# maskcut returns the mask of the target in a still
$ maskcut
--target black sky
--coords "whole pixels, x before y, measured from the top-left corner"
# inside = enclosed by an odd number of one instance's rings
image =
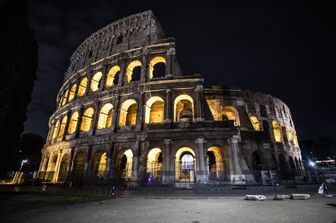
[[[28,109],[28,119],[25,124],[25,132],[32,132],[45,136],[47,132],[47,124],[49,117],[55,110],[55,98],[63,80],[70,56],[85,38],[99,29],[116,20],[134,13],[151,9],[159,20],[167,36],[176,37],[178,59],[184,74],[201,73],[208,84],[216,84],[233,85],[269,93],[282,99],[291,109],[295,125],[300,138],[315,138],[321,136],[336,137],[335,100],[335,77],[334,55],[335,49],[335,28],[333,11],[330,2],[309,3],[305,1],[292,1],[288,3],[283,1],[268,1],[264,3],[232,1],[202,1],[204,4],[193,1],[151,1],[147,0],[139,1],[105,1],[33,0],[31,4],[31,23],[36,33],[39,46],[39,69],[32,102]]]

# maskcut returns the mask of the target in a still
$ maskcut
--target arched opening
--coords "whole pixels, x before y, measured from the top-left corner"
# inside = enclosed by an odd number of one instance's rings
[[[100,86],[101,82],[102,74],[102,72],[98,72],[95,74],[94,75],[91,80],[91,84],[90,87],[92,92],[94,92],[98,90]]]
[[[126,73],[127,83],[131,82],[132,81],[138,81],[140,80],[141,72],[141,67],[142,65],[140,61],[139,60],[136,60],[129,63],[128,67],[127,65]]]
[[[136,124],[137,106],[136,100],[130,99],[128,100],[127,100],[121,105],[119,119],[119,126],[123,126],[134,125]]]
[[[113,107],[111,103],[107,103],[102,107],[100,111],[98,120],[98,124],[97,128],[100,129],[110,128],[112,124],[112,119]]]
[[[55,125],[53,130],[52,139],[56,139],[58,135],[59,129],[60,121],[58,120]]]
[[[149,65],[149,79],[155,78],[164,77],[166,72],[166,61],[164,57],[158,56],[150,60]]]
[[[99,151],[95,153],[93,160],[92,171],[93,177],[98,177],[99,179],[103,179],[106,171],[107,159],[107,153],[102,151]]]
[[[68,170],[70,158],[69,159],[69,154],[64,154],[61,161],[59,170],[58,179],[57,181],[60,182],[64,182],[66,179],[68,175]]]
[[[278,122],[277,121],[273,121],[272,123],[273,129],[274,138],[276,142],[282,142],[281,129],[281,128]]]
[[[151,149],[147,156],[147,160],[146,171],[148,176],[147,178],[147,182],[149,183],[156,182],[160,182],[162,178],[162,154],[161,149],[157,148]]]
[[[85,93],[86,92],[88,79],[86,77],[82,79],[79,85],[77,95],[79,97],[83,96]]]
[[[79,115],[78,112],[75,112],[71,115],[68,128],[68,134],[70,135],[75,133],[77,128],[78,118]]]
[[[126,151],[119,155],[119,159],[117,159],[116,166],[118,172],[117,173],[122,181],[130,181],[132,178],[132,169],[133,157],[133,153],[131,149],[126,150]]]
[[[73,172],[73,177],[76,181],[78,178],[78,180],[82,178],[83,176],[85,164],[85,156],[84,152],[81,151],[77,153],[74,161]]]
[[[73,84],[71,88],[69,93],[69,97],[68,101],[71,102],[75,97],[76,90],[77,86],[77,84]]]
[[[64,116],[62,119],[61,123],[58,137],[60,137],[64,136],[65,130],[67,123],[67,116]]]
[[[282,154],[279,155],[280,171],[281,179],[289,179],[289,166],[287,161],[284,155]]]
[[[233,122],[235,126],[240,126],[240,123],[239,114],[236,108],[232,106],[228,106],[224,107],[224,109],[222,113],[221,120],[226,121],[233,121]]]
[[[175,167],[175,171],[176,181],[179,182],[194,182],[195,180],[195,154],[193,150],[187,147],[182,147],[177,151],[176,156]]]
[[[155,97],[152,97],[147,101],[145,109],[145,123],[162,123],[164,118],[164,102],[162,98],[157,96],[153,96]]]
[[[254,177],[256,182],[261,183],[261,172],[263,169],[263,155],[261,151],[254,151],[252,155],[252,166]]]
[[[260,125],[260,123],[257,117],[255,116],[251,116],[250,119],[252,125],[255,131],[260,131],[261,130]]]
[[[64,106],[67,102],[68,95],[69,93],[69,89],[67,89],[64,94],[63,97],[61,105]]]
[[[225,176],[225,162],[223,156],[223,152],[221,148],[217,146],[213,146],[207,149],[207,156],[208,176],[208,180],[224,180]]]
[[[176,97],[174,101],[174,121],[177,122],[189,122],[193,121],[194,114],[194,110],[193,99],[188,95],[183,94]]]
[[[82,132],[87,132],[91,129],[92,121],[94,113],[94,109],[91,107],[89,108],[87,108],[84,112],[82,116],[82,120],[80,128],[81,133]]]
[[[117,65],[116,65],[112,67],[109,71],[107,75],[106,83],[106,87],[110,87],[116,85],[117,85],[119,77],[120,69],[121,68]]]

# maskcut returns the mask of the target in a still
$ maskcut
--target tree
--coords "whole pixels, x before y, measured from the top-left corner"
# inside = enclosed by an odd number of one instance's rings
[[[0,15],[1,33],[2,40],[0,42],[0,144],[0,176],[4,176],[7,171],[17,169],[18,148],[20,136],[23,130],[23,124],[26,118],[25,114],[29,103],[31,100],[31,93],[33,89],[33,84],[36,77],[37,65],[37,43],[35,39],[33,30],[29,27],[28,4],[27,0],[1,0],[0,5],[1,11]]]

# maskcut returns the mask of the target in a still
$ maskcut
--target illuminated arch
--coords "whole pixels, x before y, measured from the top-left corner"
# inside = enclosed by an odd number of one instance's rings
[[[140,66],[141,68],[142,64],[139,60],[135,60],[131,62],[130,62],[128,66],[127,65],[126,73],[127,83],[131,82],[132,80],[133,73],[134,69],[135,68]]]
[[[94,109],[91,107],[89,108],[87,108],[84,112],[82,116],[82,119],[80,129],[81,132],[87,132],[91,129],[92,121],[94,113]]]
[[[69,93],[69,89],[67,89],[64,94],[63,97],[61,105],[64,106],[67,102],[68,95]]]
[[[224,107],[221,119],[224,120],[229,120],[234,121],[234,125],[236,126],[240,126],[240,124],[239,113],[235,107],[231,106],[227,106],[225,107]]]
[[[278,122],[274,120],[272,123],[273,128],[273,132],[274,138],[276,142],[282,142],[281,129],[281,128]]]
[[[75,112],[71,115],[68,128],[68,134],[70,134],[70,135],[75,133],[77,127],[78,119],[78,112]]]
[[[64,116],[62,119],[60,126],[59,135],[57,136],[63,136],[65,132],[65,130],[67,123],[67,116]]]
[[[260,123],[257,117],[256,116],[252,116],[251,115],[250,120],[255,131],[261,131]]]
[[[147,100],[145,111],[145,123],[159,123],[163,122],[164,116],[164,101],[161,97],[155,96],[154,96]]]
[[[73,84],[70,90],[69,95],[68,102],[71,102],[75,97],[76,90],[77,86],[77,84]]]
[[[102,151],[97,151],[99,152],[96,152],[93,158],[93,166],[92,164],[93,171],[93,175],[97,177],[102,178],[104,177],[106,171],[107,161],[107,153]]]
[[[62,182],[66,180],[67,179],[69,163],[70,163],[70,157],[68,153],[64,154],[61,160],[60,165],[59,171],[58,173],[58,177],[57,181],[60,182]]]
[[[152,180],[156,181],[157,180],[161,180],[162,172],[162,153],[161,149],[157,148],[154,148],[150,150],[147,156],[147,158],[146,173],[150,175],[148,181],[152,181]]]
[[[120,173],[120,177],[123,179],[127,181],[131,180],[132,176],[132,171],[133,157],[133,153],[131,149],[129,149],[127,150],[121,154],[120,158],[117,161],[117,167]]]
[[[58,120],[55,125],[53,130],[52,139],[53,139],[57,138],[59,130],[60,121]]]
[[[218,180],[223,180],[224,178],[225,165],[225,161],[223,155],[223,149],[217,146],[213,146],[209,148],[208,148],[207,152],[208,158],[208,166],[209,176],[209,180],[213,179]]]
[[[119,66],[117,65],[116,65],[112,67],[109,71],[107,75],[106,83],[106,87],[110,87],[114,85],[115,83],[116,74],[121,70]]]
[[[189,121],[192,121],[194,116],[194,103],[192,97],[188,95],[184,94],[177,96],[174,101],[174,121],[177,122],[182,121],[180,119],[182,112],[189,112],[190,114],[189,113],[191,120]]]
[[[155,68],[154,66],[159,63],[163,63],[166,64],[166,62],[165,58],[161,56],[157,56],[150,60],[149,65],[149,79],[151,79],[155,76],[153,76]],[[164,73],[163,76],[165,75]]]
[[[79,97],[83,96],[85,93],[86,92],[88,79],[86,77],[82,79],[79,85],[77,95]]]
[[[129,99],[122,103],[120,110],[119,119],[119,126],[134,125],[136,124],[136,113],[137,105],[136,101],[132,99]]]
[[[92,78],[90,87],[92,91],[93,92],[97,91],[99,88],[100,83],[102,76],[102,72],[97,72]]]
[[[100,129],[110,128],[112,124],[112,117],[113,107],[111,103],[107,103],[102,107],[100,111],[98,120],[98,124],[97,128]]]
[[[195,169],[196,171],[195,164],[195,153],[191,148],[187,147],[181,147],[176,153],[175,158],[176,156],[175,163],[175,175],[176,181],[184,182],[182,181],[194,182],[195,180]]]

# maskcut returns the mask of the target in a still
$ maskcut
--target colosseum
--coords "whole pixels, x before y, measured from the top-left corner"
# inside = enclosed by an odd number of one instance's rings
[[[65,74],[65,78],[57,97],[57,109],[49,119],[49,131],[46,143],[42,150],[42,157],[39,169],[39,179],[45,183],[58,184],[70,182],[74,184],[92,185],[108,185],[120,183],[135,187],[152,184],[178,187],[200,185],[269,184],[286,183],[298,176],[302,175],[304,169],[297,137],[290,110],[286,104],[279,99],[268,94],[219,85],[205,86],[203,76],[196,74],[186,75],[182,73],[176,57],[175,39],[166,37],[158,21],[151,11],[145,11],[116,21],[92,34],[76,49],[70,59],[70,64]]]

